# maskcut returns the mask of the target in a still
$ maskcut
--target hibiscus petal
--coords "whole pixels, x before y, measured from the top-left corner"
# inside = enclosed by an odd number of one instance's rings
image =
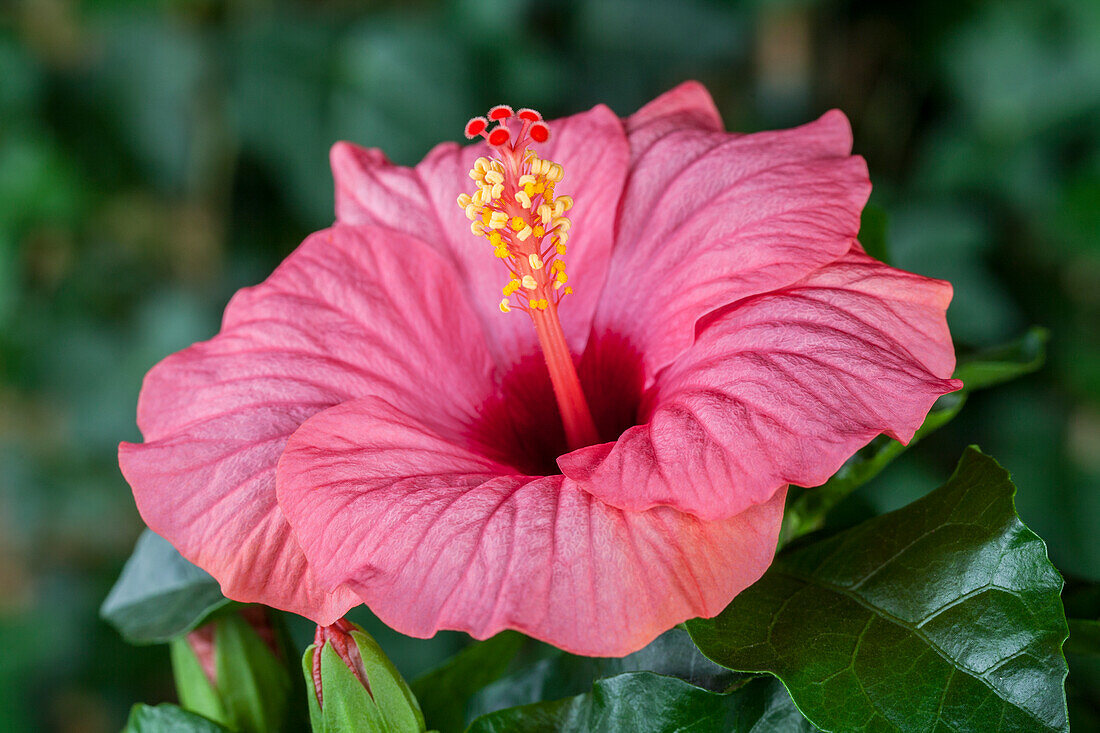
[[[311,236],[261,285],[241,291],[228,306],[219,336],[166,358],[147,375],[139,403],[139,423],[147,442],[120,446],[120,463],[147,524],[220,581],[226,595],[237,600],[260,602],[330,623],[356,602],[355,595],[338,588],[330,595],[317,586],[275,500],[275,466],[288,436],[311,414],[353,397],[377,393],[408,409],[467,424],[476,415],[493,383],[492,364],[476,319],[455,290],[459,287],[452,267],[431,248],[406,235],[371,227],[338,226]]]
[[[487,331],[493,334],[491,346],[501,367],[514,365],[515,355],[529,352],[537,342],[527,319],[502,316],[497,307],[508,275],[486,241],[471,234],[466,216],[456,203],[457,194],[474,190],[468,174],[476,157],[490,154],[485,142],[463,147],[449,142],[435,147],[415,169],[392,165],[381,152],[342,142],[332,148],[331,159],[336,185],[336,213],[339,222],[381,224],[413,234],[435,245],[452,260]],[[553,134],[547,143],[534,146],[539,155],[562,164],[566,176],[557,191],[573,196],[575,204],[568,214],[572,222],[567,261],[574,293],[560,313],[571,348],[579,354],[583,349],[606,273],[614,234],[614,217],[630,157],[621,122],[608,107],[600,105],[584,113],[549,122]]]
[[[750,505],[766,501],[787,484],[814,486],[825,482],[851,454],[881,432],[907,443],[937,398],[962,386],[950,377],[955,360],[944,314],[952,292],[949,284],[889,268],[854,247],[846,256],[787,288],[745,300],[701,322],[696,343],[661,375],[642,409],[647,423],[627,429],[616,443],[589,447],[558,458],[559,467],[585,490],[615,506],[634,511],[667,505],[712,521],[737,514]]]
[[[649,379],[692,343],[696,321],[707,313],[739,299],[785,286],[844,254],[858,233],[861,210],[871,188],[864,160],[850,155],[851,132],[844,114],[834,110],[813,123],[790,130],[736,136],[700,128],[695,112],[687,113],[679,129],[669,117],[655,119],[644,107],[640,119],[627,119],[633,163],[618,216],[619,228],[606,286],[596,318],[596,330],[615,329],[643,354]]]
[[[522,476],[467,447],[462,435],[425,421],[374,397],[336,406],[311,418],[291,437],[278,468],[278,498],[319,578],[329,587],[351,586],[383,621],[401,633],[424,638],[441,629],[459,629],[484,639],[506,628],[518,630],[569,651],[586,655],[619,656],[639,649],[664,630],[690,617],[715,615],[740,591],[761,576],[774,554],[785,492],[726,521],[708,523],[665,507],[642,513],[624,512],[604,504],[560,476]]]
[[[691,129],[721,133],[724,129],[724,124],[712,98],[704,86],[696,81],[688,81],[661,95],[645,105],[624,121],[633,157],[637,157],[665,135],[678,130]]]

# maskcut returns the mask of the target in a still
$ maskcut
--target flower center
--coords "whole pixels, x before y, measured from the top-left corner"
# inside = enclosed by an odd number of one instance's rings
[[[517,309],[526,312],[532,319],[547,366],[570,448],[574,449],[599,442],[598,434],[587,403],[558,316],[558,307],[564,297],[572,293],[564,261],[571,223],[563,214],[573,206],[570,196],[555,195],[555,186],[565,177],[561,165],[541,158],[527,146],[529,142],[542,143],[549,139],[549,126],[534,109],[520,109],[518,113],[503,105],[492,108],[486,117],[473,117],[465,127],[466,138],[485,137],[494,154],[491,158],[479,157],[469,174],[478,186],[474,194],[460,193],[457,204],[465,210],[474,235],[486,238],[509,273],[498,308],[505,314]],[[487,128],[492,122],[498,123],[491,131]]]

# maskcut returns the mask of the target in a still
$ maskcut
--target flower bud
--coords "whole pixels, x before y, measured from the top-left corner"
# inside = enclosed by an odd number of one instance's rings
[[[281,730],[286,722],[292,681],[276,640],[276,634],[266,607],[250,606],[216,619],[171,642],[171,659],[181,706],[241,733],[267,733]]]
[[[315,733],[334,733],[350,731],[389,733],[422,733],[425,729],[425,723],[418,703],[405,681],[374,639],[360,627],[343,618],[328,627],[318,626],[314,644],[308,647],[303,658],[303,667],[307,683],[313,690],[309,701],[312,726]]]

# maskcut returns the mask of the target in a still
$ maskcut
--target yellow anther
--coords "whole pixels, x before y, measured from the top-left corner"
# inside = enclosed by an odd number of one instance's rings
[[[499,231],[494,230],[490,233],[488,237],[489,241],[494,247],[498,247],[502,245],[502,237]]]
[[[540,225],[536,225],[533,230],[536,237],[542,237],[545,233],[544,228]]]
[[[521,190],[516,192],[515,196],[515,200],[525,209],[529,209],[532,204],[530,197],[525,191]]]
[[[548,299],[540,299],[538,304],[539,310],[546,310],[549,305]]]
[[[504,177],[503,173],[497,170],[489,170],[483,175],[486,181],[492,184],[502,184],[504,181]]]
[[[530,226],[526,225],[516,234],[517,239],[521,241],[526,241],[531,235],[533,230]]]
[[[489,222],[489,226],[494,229],[499,229],[507,225],[508,218],[506,213],[501,211],[493,211]]]
[[[567,248],[565,244],[559,242],[556,246],[556,250],[557,254],[563,256],[566,254]]]
[[[491,161],[485,157],[480,157],[475,160],[473,169],[483,173],[488,170],[489,170]]]
[[[484,178],[484,172],[475,168],[470,170],[469,174],[470,178],[476,181],[482,181]]]
[[[573,291],[572,287],[567,286],[564,291],[564,294],[568,295],[573,293]]]
[[[484,188],[480,188],[472,195],[471,202],[480,206],[485,203],[486,199],[487,192]]]
[[[529,290],[535,290],[537,287],[537,282],[532,275],[524,275],[521,281],[523,287]]]
[[[561,202],[560,197],[554,201],[554,216],[561,218],[565,212],[566,208],[562,202]]]
[[[539,194],[543,193],[546,189],[544,183],[540,180],[535,187],[535,193],[539,193]]]
[[[555,281],[552,286],[554,290],[557,290],[561,288],[564,284],[564,283],[559,281]]]
[[[494,212],[490,209],[485,208],[482,213],[482,222],[486,225],[490,225],[494,214]]]
[[[471,232],[476,236],[480,236],[484,235],[484,225],[481,221],[475,220],[471,222]]]
[[[494,248],[494,255],[498,258],[505,259],[511,256],[509,249],[506,246],[502,245]]]
[[[535,177],[529,174],[525,174],[520,176],[517,182],[519,186],[534,185],[536,181]]]
[[[502,291],[504,296],[508,296],[512,295],[515,291],[519,289],[519,282],[515,280],[511,280],[505,284]]]
[[[563,233],[567,233],[571,227],[571,222],[568,218],[562,217],[556,217],[552,223],[552,227],[557,229],[558,232]]]
[[[539,301],[538,299],[530,299],[528,302],[529,307],[533,309],[538,309],[538,305]]]
[[[547,178],[555,183],[561,181],[564,176],[564,172],[561,166],[555,163],[550,165],[550,167],[546,175]]]
[[[560,260],[554,260],[550,267],[551,272],[556,272],[560,270],[564,271],[565,267],[564,261]]]
[[[503,184],[496,184],[491,187],[490,195],[492,200],[499,199],[503,194],[504,188]]]
[[[574,202],[571,196],[566,195],[562,195],[555,198],[555,203],[561,203],[566,211],[572,208]]]
[[[514,231],[518,232],[523,229],[527,225],[523,218],[518,216],[514,216],[511,220],[511,227]]]
[[[542,203],[536,210],[544,226],[548,226],[552,220],[553,214],[552,208],[547,203]]]
[[[511,308],[507,298],[503,298],[499,304],[499,308],[502,313],[506,313],[510,312]]]
[[[568,281],[568,274],[564,270],[557,272],[556,277],[556,282],[563,284]]]
[[[536,270],[541,269],[544,265],[543,261],[536,253],[532,253],[528,255],[528,260],[531,267]]]
[[[472,221],[478,219],[478,215],[481,211],[481,207],[477,204],[473,203],[469,203],[465,208],[465,213],[468,219]]]
[[[563,245],[567,244],[569,237],[568,233],[563,231],[558,231],[554,233],[556,234],[555,243],[558,244]]]
[[[526,193],[529,197],[537,194],[536,185],[532,183],[528,183],[523,186],[523,192]]]
[[[459,207],[464,209],[472,203],[472,198],[469,194],[465,193],[460,193],[457,198],[457,202]]]

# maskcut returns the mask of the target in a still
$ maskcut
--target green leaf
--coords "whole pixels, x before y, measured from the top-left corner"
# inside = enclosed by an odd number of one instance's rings
[[[716,619],[688,621],[687,628],[704,654],[730,669],[773,673],[782,679],[800,709],[821,729],[850,731],[933,730],[974,731],[1067,731],[1064,681],[1068,670],[1060,648],[1068,633],[1059,593],[1063,582],[1047,558],[1045,543],[1020,522],[1012,502],[1015,489],[1006,471],[975,448],[969,448],[947,484],[906,507],[780,557],[762,579],[741,594]]]
[[[218,584],[211,576],[182,557],[168,542],[149,530],[145,530],[138,541],[118,580],[100,608],[100,616],[117,629],[129,642],[139,644],[165,642],[196,627],[211,613],[230,602],[222,596]]]
[[[694,733],[744,733],[766,731],[801,733],[817,730],[797,711],[784,687],[774,677],[759,677],[730,693],[716,693],[697,687],[677,678],[658,675],[648,672],[634,672],[596,681],[592,691],[565,699],[505,709],[479,717],[468,728],[468,733],[503,733],[509,731],[523,731],[527,733],[603,732],[656,733],[686,731]]]
[[[466,723],[466,710],[468,701],[476,692],[503,675],[523,644],[525,638],[516,632],[506,631],[484,641],[475,643],[455,655],[441,666],[414,680],[411,686],[423,712],[427,725],[444,733],[462,730]]]
[[[504,708],[568,697],[590,691],[595,680],[625,673],[646,671],[677,678],[711,691],[725,691],[744,680],[745,676],[731,672],[712,662],[701,654],[683,629],[675,628],[663,634],[641,650],[621,658],[596,658],[576,656],[554,649],[548,656],[489,685],[475,694],[467,707],[470,718]]]
[[[809,489],[791,487],[780,536],[780,547],[788,544],[791,540],[821,528],[829,511],[858,488],[876,476],[897,457],[920,440],[952,420],[961,410],[971,392],[997,385],[1036,371],[1045,362],[1045,348],[1049,334],[1044,328],[1033,327],[1022,336],[1006,344],[960,359],[954,375],[964,383],[962,390],[940,397],[907,447],[887,436],[878,436],[854,455],[822,486]]]
[[[267,733],[280,730],[286,718],[287,705],[292,684],[288,668],[268,646],[249,622],[238,613],[230,613],[215,621],[215,664],[218,690],[230,727],[243,733]]]
[[[225,733],[228,729],[200,715],[186,711],[175,705],[164,703],[153,706],[139,703],[134,705],[122,733],[165,733],[169,731],[173,733]]]

